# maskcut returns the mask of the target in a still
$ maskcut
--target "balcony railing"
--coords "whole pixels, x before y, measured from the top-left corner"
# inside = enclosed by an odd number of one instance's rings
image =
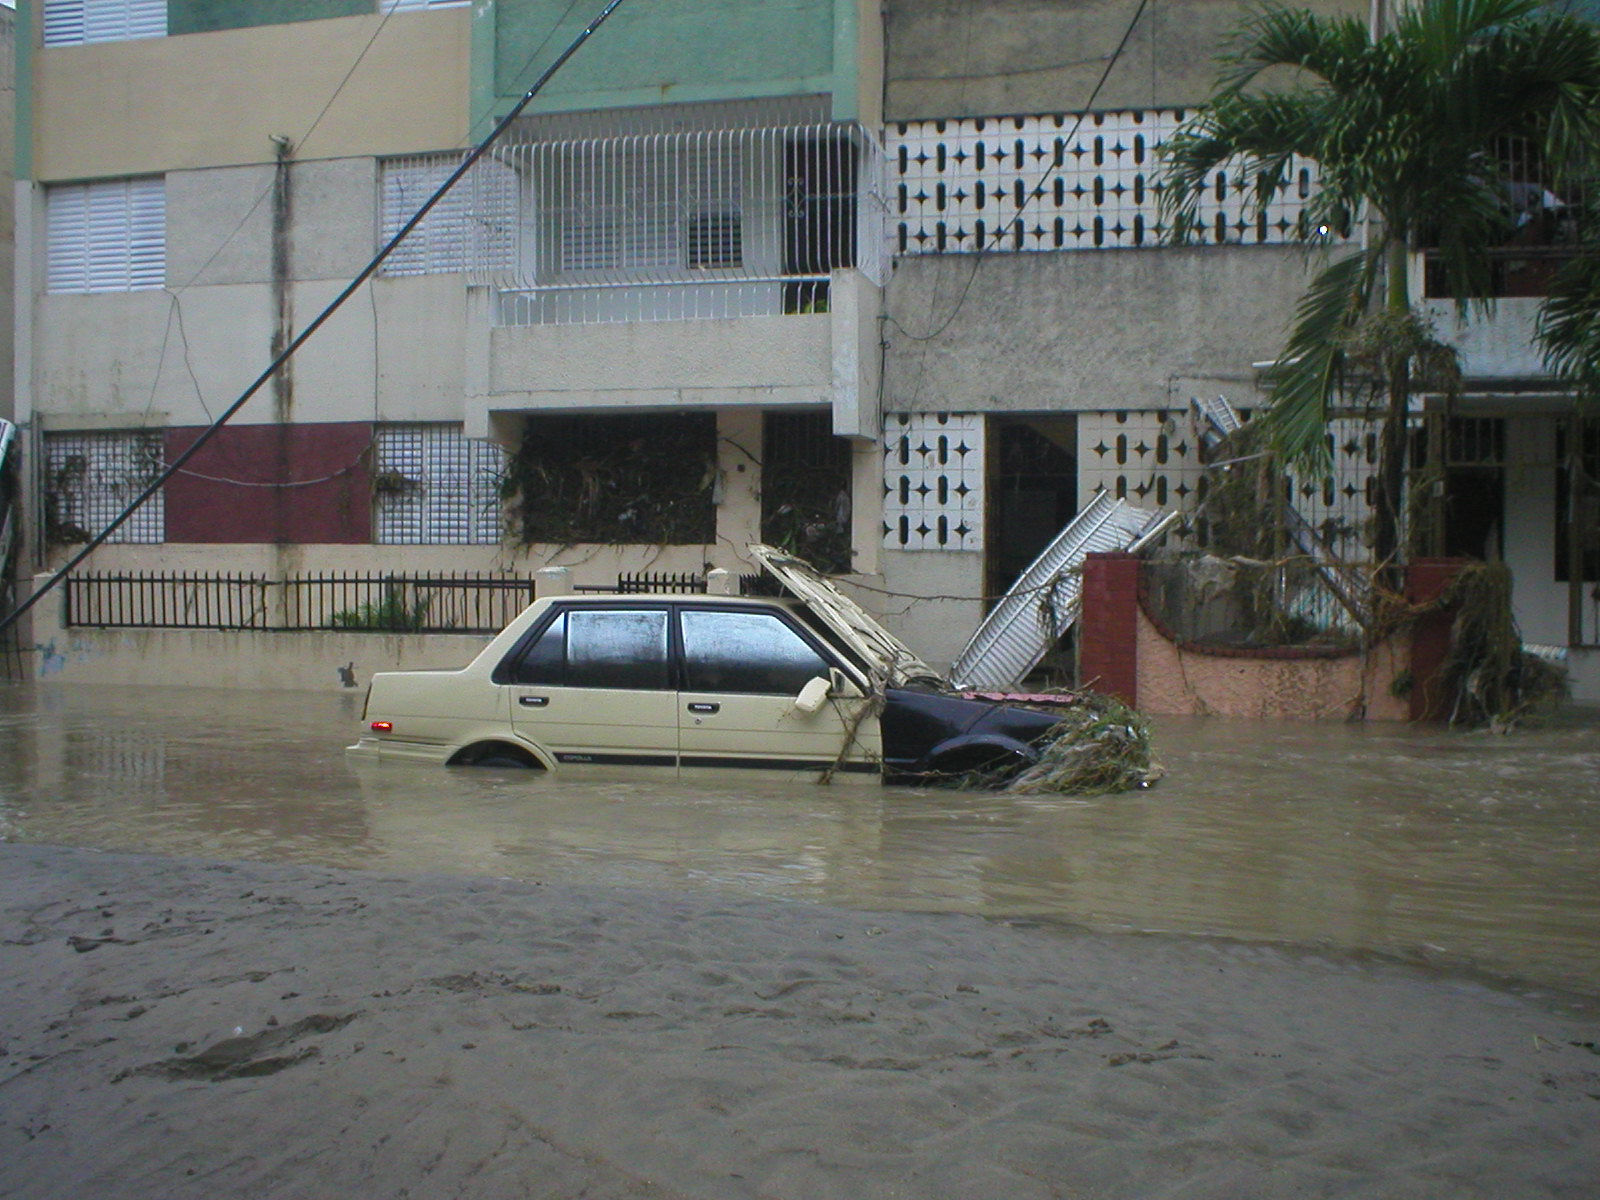
[[[823,122],[672,130],[594,137],[552,136],[535,125],[516,132],[474,172],[471,203],[474,232],[469,270],[474,282],[494,287],[500,295],[497,316],[502,325],[581,324],[695,319],[826,312],[830,272],[850,267],[883,282],[882,150],[875,138],[856,123]]]

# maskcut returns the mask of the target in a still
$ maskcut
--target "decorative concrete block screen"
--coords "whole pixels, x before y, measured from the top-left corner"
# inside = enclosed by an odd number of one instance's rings
[[[979,414],[918,414],[888,414],[884,434],[884,545],[890,549],[975,551],[983,548],[984,417]]]
[[[1168,230],[1161,219],[1158,148],[1188,117],[1183,109],[936,120],[891,124],[885,146],[891,251],[900,254],[1065,250],[1148,246],[1160,243]],[[1258,217],[1248,215],[1256,178],[1246,172],[1222,170],[1210,177],[1195,241],[1208,244],[1271,244],[1297,241],[1302,207],[1315,182],[1313,166],[1305,162],[1292,169],[1292,185]]]
[[[1140,507],[1180,510],[1184,515],[1175,535],[1190,544],[1207,544],[1203,505],[1208,489],[1207,470],[1201,460],[1199,435],[1188,410],[1095,411],[1078,415],[1079,508],[1087,505],[1103,490]],[[1332,420],[1327,436],[1334,468],[1329,480],[1291,480],[1287,498],[1336,556],[1354,564],[1364,561],[1367,555],[1362,536],[1374,509],[1377,466],[1377,425],[1362,418],[1348,417]]]

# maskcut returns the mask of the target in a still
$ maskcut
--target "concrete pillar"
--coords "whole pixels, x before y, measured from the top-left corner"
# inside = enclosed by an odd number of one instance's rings
[[[569,568],[561,566],[546,566],[535,571],[535,596],[541,597],[572,594],[571,572]]]
[[[1119,553],[1089,553],[1084,564],[1082,598],[1078,645],[1080,686],[1118,698],[1131,707],[1138,703],[1137,623],[1139,608],[1139,580],[1140,560],[1135,554]]]

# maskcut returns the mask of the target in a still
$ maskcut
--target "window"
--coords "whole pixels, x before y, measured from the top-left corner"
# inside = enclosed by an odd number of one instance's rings
[[[517,684],[536,684],[559,685],[565,681],[565,656],[566,618],[564,613],[558,615],[516,661],[509,670],[508,681]]]
[[[519,658],[509,673],[510,683],[614,689],[663,690],[669,687],[668,613],[661,609],[576,609],[557,616]]]
[[[811,678],[828,675],[829,664],[796,632],[774,614],[685,610],[681,614],[686,690],[695,692],[797,695]]]
[[[166,0],[44,0],[44,46],[57,46],[166,36],[167,29]]]
[[[380,426],[376,433],[374,470],[375,540],[380,544],[493,544],[500,540],[502,526],[499,485],[505,462],[504,453],[491,442],[464,437],[458,424],[399,424]]]
[[[553,267],[560,272],[643,272],[739,268],[743,265],[741,162],[738,143],[729,138],[705,137],[696,140],[633,137],[564,144],[552,150],[546,210]]]
[[[515,172],[491,158],[483,158],[448,191],[386,259],[381,270],[389,276],[468,271],[469,265],[479,273],[507,270],[514,250],[516,210],[519,185]],[[386,245],[456,170],[463,159],[460,153],[442,153],[385,160],[380,163],[380,245]]]
[[[385,261],[382,271],[394,275],[465,271],[469,214],[466,189],[459,184],[447,193]],[[387,161],[381,164],[381,242],[386,244],[460,164],[460,156],[446,154]]]
[[[52,186],[47,192],[47,290],[54,293],[116,292],[161,288],[165,283],[165,194],[163,177],[137,178]]]
[[[521,447],[508,466],[507,482],[516,532],[523,543],[571,543],[696,545],[716,541],[717,431],[713,412],[587,416],[537,415],[526,419]]]
[[[54,545],[86,542],[102,530],[159,475],[163,467],[163,438],[159,432],[145,431],[45,433],[44,446],[44,503],[46,540]],[[157,492],[107,539],[113,543],[161,543],[165,535],[163,493]]]

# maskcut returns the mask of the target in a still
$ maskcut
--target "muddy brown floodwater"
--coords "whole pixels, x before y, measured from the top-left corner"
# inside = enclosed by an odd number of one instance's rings
[[[1148,792],[1093,798],[1041,798],[871,786],[569,782],[525,772],[347,764],[342,747],[355,738],[361,695],[0,684],[0,838],[196,857],[274,860],[393,872],[436,872],[712,891],[864,908],[953,911],[1057,920],[1100,930],[1198,934],[1385,954],[1600,996],[1600,711],[1571,709],[1544,727],[1502,736],[1413,727],[1265,724],[1206,718],[1156,721],[1156,749],[1169,775]]]

